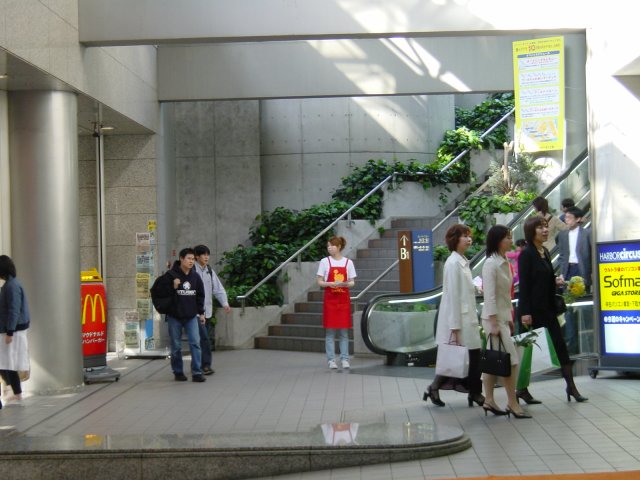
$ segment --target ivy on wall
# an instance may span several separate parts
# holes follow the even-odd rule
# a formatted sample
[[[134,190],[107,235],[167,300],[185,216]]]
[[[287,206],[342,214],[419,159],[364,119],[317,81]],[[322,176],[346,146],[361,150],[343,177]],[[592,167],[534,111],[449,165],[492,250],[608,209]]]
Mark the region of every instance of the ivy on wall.
[[[444,172],[439,171],[463,150],[481,149],[491,144],[501,145],[506,139],[506,127],[497,129],[482,142],[480,135],[513,107],[513,94],[497,94],[470,111],[456,108],[456,129],[446,132],[433,163],[427,164],[415,161],[390,163],[384,160],[369,160],[365,165],[355,168],[351,174],[344,178],[329,202],[298,211],[281,207],[259,215],[249,233],[251,246],[239,246],[224,253],[219,263],[223,266],[219,273],[227,288],[230,304],[237,306],[236,297],[247,292],[305,244],[392,173],[397,172],[396,185],[405,181],[419,182],[426,189],[439,185],[445,186],[440,201],[446,204],[449,183],[466,183],[471,180],[469,155]],[[274,276],[248,298],[246,304],[252,306],[282,304],[283,298]],[[381,218],[384,192],[380,189],[353,211],[352,218],[368,220],[372,223]],[[335,233],[330,231],[302,254],[302,261],[316,261],[326,255],[326,240]],[[389,184],[386,188],[391,189],[395,185]]]

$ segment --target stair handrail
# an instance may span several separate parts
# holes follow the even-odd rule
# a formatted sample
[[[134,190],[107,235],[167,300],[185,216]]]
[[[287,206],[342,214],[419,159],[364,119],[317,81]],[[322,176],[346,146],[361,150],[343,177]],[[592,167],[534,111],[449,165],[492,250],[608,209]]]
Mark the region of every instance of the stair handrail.
[[[571,171],[588,158],[588,153],[586,150],[576,157],[576,158],[556,179],[547,186],[545,192],[553,190],[562,181],[569,175]],[[463,203],[460,203],[439,222],[431,229],[433,233],[440,227],[452,216],[460,209]],[[376,278],[372,283],[367,286],[367,291],[380,281],[384,275],[385,275],[399,263],[399,260],[395,260],[385,271],[384,274]],[[510,222],[510,226],[517,223],[522,217],[531,213],[533,207],[529,206],[519,214]],[[479,194],[489,186],[488,180],[479,187],[466,198],[471,198]],[[484,255],[485,250],[483,249],[474,256],[470,261],[472,265],[477,259]],[[361,297],[360,293],[357,297],[351,297],[351,299],[357,301]],[[582,201],[588,194],[585,193],[578,201]]]
[[[395,267],[399,264],[400,259],[397,259],[390,265],[379,275],[366,287],[355,296],[351,296],[350,299],[353,303],[354,307],[354,310],[357,310],[357,303],[362,296],[383,278]]]
[[[255,291],[269,280],[293,260],[297,258],[299,263],[301,261],[300,257],[303,252],[336,225],[341,220],[346,216],[350,216],[354,209],[360,205],[385,185],[397,175],[397,173],[393,172],[372,189],[353,205],[329,225],[298,250],[286,260],[279,265],[279,266],[243,295],[239,295],[235,298],[241,303],[242,314],[244,311],[247,298]]]
[[[347,215],[350,222],[351,220],[351,212],[390,181],[400,174],[399,172],[393,172],[362,197],[352,206],[312,239],[303,246],[247,292],[243,295],[239,295],[235,298],[241,303],[241,314],[244,314],[246,303],[246,299],[261,286],[263,285],[293,260],[297,258],[299,264],[301,261],[301,254],[314,243],[337,224],[341,220]],[[514,107],[479,137],[483,139],[499,126],[510,116],[516,111]],[[458,162],[465,155],[471,150],[466,148],[465,150],[444,166],[439,172],[442,173],[449,169],[452,165]]]
[[[479,138],[482,140],[499,126],[508,118],[515,112],[515,105],[514,107],[482,134]],[[441,169],[440,173],[444,172],[456,163],[465,155],[471,151],[470,147],[464,150],[448,163]]]

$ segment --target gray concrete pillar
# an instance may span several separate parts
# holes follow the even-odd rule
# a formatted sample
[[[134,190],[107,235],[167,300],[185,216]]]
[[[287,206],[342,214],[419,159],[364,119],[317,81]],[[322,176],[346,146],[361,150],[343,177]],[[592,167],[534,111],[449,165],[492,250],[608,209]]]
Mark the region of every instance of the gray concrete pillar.
[[[23,91],[9,93],[9,138],[10,156],[12,256],[16,264],[18,275],[24,285],[31,309],[31,326],[29,332],[31,367],[31,379],[28,385],[29,390],[44,394],[68,392],[80,388],[83,382],[80,307],[79,205],[77,137],[77,99],[74,93],[53,91]]]

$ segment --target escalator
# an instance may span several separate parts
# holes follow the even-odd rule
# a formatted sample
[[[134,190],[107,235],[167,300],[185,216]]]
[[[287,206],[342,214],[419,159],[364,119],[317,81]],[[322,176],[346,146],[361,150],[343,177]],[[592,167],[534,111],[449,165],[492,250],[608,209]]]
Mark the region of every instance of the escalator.
[[[372,352],[387,356],[387,365],[406,365],[423,366],[435,364],[437,348],[435,337],[439,303],[442,293],[442,286],[425,292],[384,294],[371,299],[366,305],[362,315],[361,331],[364,342]],[[557,177],[541,195],[549,200],[551,204],[559,205],[562,198],[573,197],[576,205],[585,211],[589,211],[590,203],[589,163],[587,153],[583,152],[561,175]],[[571,306],[576,312],[579,335],[580,353],[595,352],[593,329],[593,302],[591,297],[582,297],[581,301]],[[533,214],[533,208],[528,208],[515,217],[509,224],[513,234],[513,240],[524,238],[523,228],[524,222]],[[472,258],[470,267],[474,278],[480,275],[485,258],[485,251],[482,250]],[[483,300],[481,296],[476,301],[479,315]],[[554,265],[557,261],[557,252],[551,252]]]

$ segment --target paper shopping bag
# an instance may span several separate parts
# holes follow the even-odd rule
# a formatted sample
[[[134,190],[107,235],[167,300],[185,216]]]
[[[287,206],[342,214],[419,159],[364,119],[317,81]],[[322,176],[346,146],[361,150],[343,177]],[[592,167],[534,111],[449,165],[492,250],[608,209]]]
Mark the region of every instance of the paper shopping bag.
[[[531,369],[530,374],[534,374],[543,373],[560,367],[560,363],[548,330],[546,328],[542,327],[532,331],[538,334],[532,349]],[[526,332],[513,337],[514,341],[515,341],[529,334],[529,332]]]
[[[464,378],[468,376],[469,364],[469,356],[468,349],[464,346],[451,343],[446,343],[438,345],[435,374],[457,378]]]

